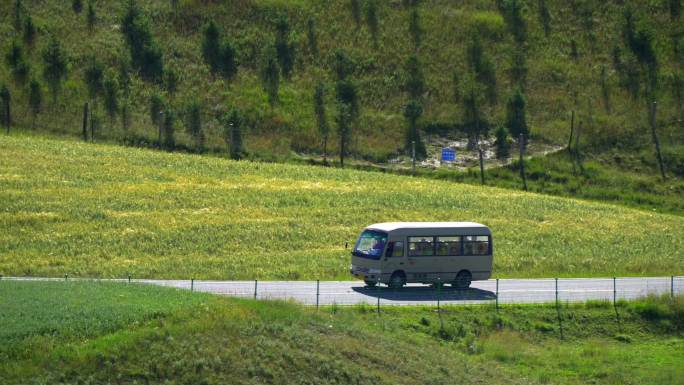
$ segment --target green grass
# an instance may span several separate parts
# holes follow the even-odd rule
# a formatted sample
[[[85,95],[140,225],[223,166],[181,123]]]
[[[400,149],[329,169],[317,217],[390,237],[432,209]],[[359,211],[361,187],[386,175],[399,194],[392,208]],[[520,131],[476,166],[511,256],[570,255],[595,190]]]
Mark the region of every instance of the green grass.
[[[129,273],[135,277],[225,279],[348,279],[349,252],[343,246],[345,241],[353,242],[365,225],[386,221],[477,221],[491,226],[495,237],[495,277],[678,275],[684,270],[684,221],[682,217],[577,200],[441,181],[343,169],[230,161],[224,159],[21,136],[1,136],[0,145],[0,275],[13,275],[125,277]]]
[[[459,383],[534,384],[682,384],[684,363],[684,303],[681,299],[655,298],[619,303],[620,325],[616,323],[614,309],[608,302],[562,306],[565,340],[559,340],[556,311],[552,306],[503,306],[497,313],[492,306],[447,307],[440,313],[429,307],[383,307],[379,316],[370,306],[335,307],[316,309],[283,302],[239,300],[152,286],[89,282],[26,282],[0,281],[1,320],[12,327],[0,334],[0,378],[4,384],[35,383],[103,383],[237,383],[434,384]],[[37,315],[49,327],[39,327],[33,316]]]
[[[526,160],[525,167],[528,189],[535,192],[558,196],[574,197],[623,205],[636,208],[680,215],[684,214],[684,181],[681,177],[684,170],[684,157],[678,155],[683,149],[680,145],[667,150],[671,162],[667,169],[668,179],[663,182],[652,150],[611,150],[604,153],[587,155],[580,163],[572,160],[566,151]],[[517,160],[509,166],[492,168],[486,171],[486,184],[494,186],[515,189],[522,189],[519,164]],[[471,169],[466,172],[430,171],[422,171],[418,174],[422,176],[480,185],[479,169]]]

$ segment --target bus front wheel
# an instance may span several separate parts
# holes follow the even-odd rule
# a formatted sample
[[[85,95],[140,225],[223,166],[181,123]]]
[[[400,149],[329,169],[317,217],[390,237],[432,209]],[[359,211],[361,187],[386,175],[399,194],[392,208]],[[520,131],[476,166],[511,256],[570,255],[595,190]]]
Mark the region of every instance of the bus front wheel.
[[[406,277],[404,273],[400,271],[393,273],[389,281],[388,286],[391,288],[397,289],[403,287],[406,283]]]
[[[458,289],[466,289],[470,287],[472,280],[472,276],[470,272],[469,271],[463,270],[458,273],[453,284],[454,287]]]

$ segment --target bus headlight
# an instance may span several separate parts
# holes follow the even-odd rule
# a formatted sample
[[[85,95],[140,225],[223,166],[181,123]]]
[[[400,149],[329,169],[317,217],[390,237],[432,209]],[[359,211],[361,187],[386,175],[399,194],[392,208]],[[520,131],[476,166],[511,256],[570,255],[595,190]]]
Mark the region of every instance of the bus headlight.
[[[381,270],[379,269],[369,269],[368,273],[371,274],[381,274]]]

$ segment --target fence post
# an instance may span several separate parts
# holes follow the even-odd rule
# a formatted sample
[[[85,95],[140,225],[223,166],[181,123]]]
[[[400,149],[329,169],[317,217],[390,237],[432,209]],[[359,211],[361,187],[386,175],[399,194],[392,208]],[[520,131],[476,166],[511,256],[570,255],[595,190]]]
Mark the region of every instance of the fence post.
[[[441,288],[442,284],[441,279],[441,277],[438,277],[437,290],[437,297],[438,295],[437,304],[438,315],[440,322],[440,330],[444,330],[443,317],[442,319],[440,306]]]
[[[555,278],[555,298],[556,306],[557,308],[559,304],[558,287],[558,278]]]
[[[258,280],[255,280],[254,293],[254,299],[257,299],[257,292],[258,284]]]
[[[499,280],[497,277],[496,282],[496,289],[495,306],[497,313],[499,309]]]
[[[319,304],[320,288],[320,280],[317,280],[316,291],[316,306],[317,312],[319,308]]]
[[[564,333],[563,329],[561,313],[559,304],[558,289],[558,278],[555,278],[555,282],[556,302],[556,307],[559,326],[560,334],[560,339],[564,341]]]
[[[412,171],[413,175],[415,175],[416,169],[416,156],[415,145],[415,141],[412,141]]]
[[[621,325],[620,321],[620,317],[616,303],[616,277],[613,277],[613,289],[614,293],[613,300],[614,309],[616,317],[616,321],[617,323],[619,332],[622,333]]]
[[[131,276],[132,275],[128,274],[128,283],[131,283]]]
[[[65,274],[64,277],[65,277],[65,281],[69,280],[68,279],[68,274]]]
[[[191,278],[191,292],[194,291],[194,278],[195,277]]]

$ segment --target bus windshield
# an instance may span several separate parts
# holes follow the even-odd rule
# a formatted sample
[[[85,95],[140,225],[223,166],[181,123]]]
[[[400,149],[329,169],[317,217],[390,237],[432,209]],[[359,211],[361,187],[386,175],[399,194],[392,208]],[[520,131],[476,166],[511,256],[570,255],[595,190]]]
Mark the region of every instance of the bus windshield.
[[[365,230],[361,235],[355,247],[353,254],[360,257],[364,257],[374,259],[380,259],[381,256],[387,241],[387,233],[373,230]]]

